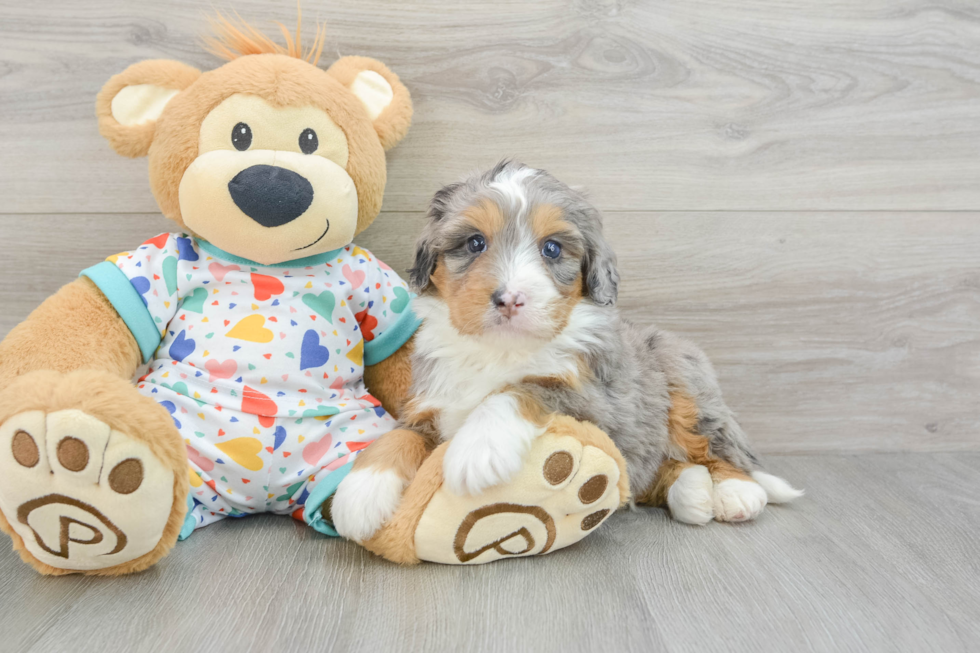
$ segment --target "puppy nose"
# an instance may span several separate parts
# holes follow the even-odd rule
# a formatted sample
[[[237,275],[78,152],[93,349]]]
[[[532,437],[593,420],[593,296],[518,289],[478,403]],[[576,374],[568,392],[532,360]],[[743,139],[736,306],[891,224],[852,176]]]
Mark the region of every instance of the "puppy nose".
[[[517,315],[520,308],[524,306],[526,302],[526,295],[523,291],[513,292],[501,289],[498,289],[493,293],[491,298],[493,303],[499,312],[504,316],[509,317]]]
[[[264,227],[277,227],[288,223],[302,215],[309,207],[312,202],[314,193],[312,185],[305,177],[285,168],[267,165],[254,165],[239,172],[227,185],[234,203],[247,215]]]

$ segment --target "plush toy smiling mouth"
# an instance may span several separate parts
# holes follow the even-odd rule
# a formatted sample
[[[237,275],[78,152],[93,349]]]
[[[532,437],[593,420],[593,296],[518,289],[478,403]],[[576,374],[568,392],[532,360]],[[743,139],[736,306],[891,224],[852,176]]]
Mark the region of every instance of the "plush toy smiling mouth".
[[[322,235],[315,241],[309,245],[304,246],[296,249],[295,251],[299,251],[311,248],[322,240],[328,233],[330,228],[330,223],[328,219],[326,222],[326,227]]]

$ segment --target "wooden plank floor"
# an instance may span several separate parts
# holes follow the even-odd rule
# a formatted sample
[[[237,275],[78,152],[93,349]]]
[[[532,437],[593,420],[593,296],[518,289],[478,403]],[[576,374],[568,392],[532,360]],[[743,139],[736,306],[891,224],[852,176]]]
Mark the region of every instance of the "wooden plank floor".
[[[304,14],[329,24],[325,64],[346,53],[378,57],[400,74],[416,100],[415,122],[405,141],[389,154],[389,179],[382,216],[359,241],[399,271],[405,269],[431,193],[461,175],[511,155],[587,189],[606,217],[609,236],[620,255],[623,314],[694,338],[714,360],[730,402],[772,469],[807,489],[807,497],[791,507],[769,509],[757,524],[686,527],[654,509],[620,514],[578,546],[546,557],[473,568],[394,567],[343,541],[326,539],[286,519],[267,517],[222,522],[199,532],[148,573],[124,579],[42,578],[0,544],[0,651],[293,651],[297,650],[516,651],[972,651],[980,637],[980,257],[980,7],[974,0],[638,0],[467,0],[303,0]],[[148,188],[145,162],[118,158],[97,133],[93,98],[109,76],[144,58],[175,58],[207,70],[219,63],[199,47],[211,3],[201,0],[0,2],[0,336],[82,268],[173,227],[160,216]],[[215,4],[266,27],[295,17],[295,0],[239,0]]]
[[[791,507],[770,507],[757,523],[693,527],[673,522],[658,508],[619,513],[583,543],[541,558],[512,560],[473,568],[437,566],[401,568],[372,556],[352,543],[320,536],[286,518],[266,516],[221,522],[195,533],[158,566],[139,576],[118,579],[40,578],[8,550],[0,552],[0,631],[4,650],[35,653],[51,651],[387,651],[554,652],[563,651],[775,652],[796,651],[975,651],[980,631],[980,541],[977,537],[980,454],[879,454],[875,455],[772,457],[770,467],[808,488],[806,498]]]

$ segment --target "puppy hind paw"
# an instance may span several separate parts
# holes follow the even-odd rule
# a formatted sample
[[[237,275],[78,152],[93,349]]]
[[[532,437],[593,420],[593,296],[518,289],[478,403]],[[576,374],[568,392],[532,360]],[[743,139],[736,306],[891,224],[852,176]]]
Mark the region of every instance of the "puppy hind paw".
[[[736,522],[746,521],[754,519],[761,514],[767,503],[767,493],[759,483],[753,481],[731,478],[720,482],[714,488],[713,504],[715,519],[719,521]]]
[[[388,522],[398,509],[406,483],[394,470],[377,470],[368,468],[353,471],[340,483],[331,503],[331,518],[335,528],[341,536],[359,542],[367,540]]]

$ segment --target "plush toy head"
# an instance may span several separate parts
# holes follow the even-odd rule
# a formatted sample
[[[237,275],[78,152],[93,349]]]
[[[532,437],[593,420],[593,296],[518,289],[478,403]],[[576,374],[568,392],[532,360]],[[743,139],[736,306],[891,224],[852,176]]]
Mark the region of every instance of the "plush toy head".
[[[150,185],[162,212],[186,230],[239,257],[270,265],[342,248],[371,223],[380,210],[386,178],[385,151],[401,141],[410,126],[412,107],[409,92],[381,62],[363,57],[343,57],[325,71],[315,66],[322,46],[321,34],[305,57],[284,28],[289,48],[279,46],[247,24],[238,27],[220,18],[211,49],[231,61],[205,74],[177,61],[153,60],[136,63],[109,80],[97,98],[100,131],[118,153],[131,157],[149,156]]]

